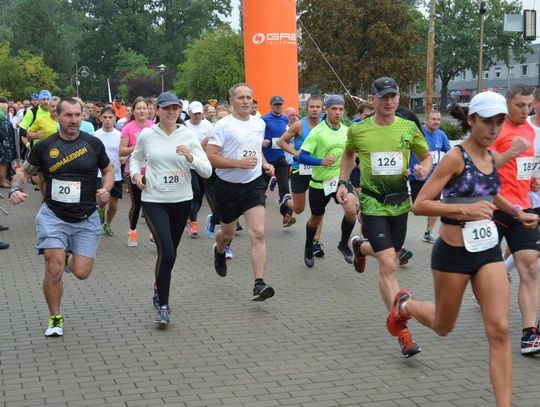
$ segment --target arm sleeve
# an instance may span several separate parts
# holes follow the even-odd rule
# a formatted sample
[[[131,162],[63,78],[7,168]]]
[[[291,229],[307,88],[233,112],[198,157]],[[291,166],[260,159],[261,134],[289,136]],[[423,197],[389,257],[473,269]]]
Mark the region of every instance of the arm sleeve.
[[[309,165],[314,165],[318,166],[322,165],[322,159],[317,158],[313,157],[310,153],[302,149],[297,159],[299,163]]]

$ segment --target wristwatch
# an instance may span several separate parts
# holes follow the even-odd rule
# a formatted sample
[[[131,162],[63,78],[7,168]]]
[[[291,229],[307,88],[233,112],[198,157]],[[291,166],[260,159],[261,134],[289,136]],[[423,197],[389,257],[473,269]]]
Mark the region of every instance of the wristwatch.
[[[12,194],[18,191],[21,191],[20,188],[14,187],[15,188],[11,188],[8,194],[8,198],[11,197]]]
[[[517,215],[520,210],[521,212],[523,208],[519,205],[514,205],[511,212],[514,217],[517,216]]]
[[[340,187],[338,186],[344,185],[346,186],[347,185],[347,181],[343,180],[338,180],[337,186]]]

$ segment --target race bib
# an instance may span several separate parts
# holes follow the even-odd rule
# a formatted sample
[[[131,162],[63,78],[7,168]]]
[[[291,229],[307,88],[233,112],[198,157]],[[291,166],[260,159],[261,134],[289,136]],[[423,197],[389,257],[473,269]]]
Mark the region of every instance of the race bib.
[[[486,250],[496,246],[499,242],[497,229],[495,223],[491,220],[480,220],[478,221],[469,221],[464,223],[464,227],[462,229],[462,233],[465,247],[468,252],[478,252]]]
[[[173,191],[179,188],[186,180],[186,175],[184,171],[178,170],[176,171],[163,171],[159,172],[157,178],[156,189],[164,192]]]
[[[433,165],[435,165],[439,163],[441,161],[445,154],[443,151],[430,151],[430,153],[432,157]]]
[[[52,200],[59,202],[68,203],[80,203],[81,187],[81,181],[63,181],[55,179],[52,179],[51,190],[51,196]]]
[[[372,152],[371,155],[371,159],[372,175],[398,175],[403,173],[403,154],[400,152]]]
[[[517,173],[517,180],[527,180],[536,177],[540,176],[540,157],[516,157]]]
[[[277,141],[278,143],[279,138],[272,138],[272,149],[280,149],[282,148],[278,145]]]
[[[242,146],[238,148],[237,153],[237,159],[241,160],[245,158],[256,157],[259,163],[260,159],[260,148],[255,147],[251,146]]]
[[[335,178],[333,179],[325,180],[322,182],[325,195],[327,196],[337,191],[338,183],[339,178]]]
[[[312,166],[310,165],[303,164],[299,164],[299,174],[302,175],[312,175]]]

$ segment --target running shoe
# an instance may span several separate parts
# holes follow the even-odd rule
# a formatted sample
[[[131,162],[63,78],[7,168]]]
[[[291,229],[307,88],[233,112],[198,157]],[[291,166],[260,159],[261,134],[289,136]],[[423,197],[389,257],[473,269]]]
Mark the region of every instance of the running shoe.
[[[314,266],[314,262],[313,245],[311,248],[307,248],[306,246],[304,253],[304,261],[306,266],[310,268],[311,268]]]
[[[98,213],[100,221],[102,225],[105,223],[105,208],[98,208]]]
[[[214,262],[215,270],[218,275],[224,278],[227,274],[226,253],[219,253],[217,250],[217,244],[213,244],[214,258]]]
[[[399,255],[399,265],[402,266],[407,264],[409,260],[413,257],[413,252],[405,248],[402,248]]]
[[[197,221],[191,221],[189,227],[188,232],[191,238],[197,238],[199,230]]]
[[[282,226],[285,227],[289,227],[295,224],[297,219],[290,214],[288,213],[283,216]]]
[[[324,245],[317,240],[314,240],[313,243],[313,255],[320,258],[324,257],[325,253],[322,247]]]
[[[532,328],[530,333],[527,338],[521,337],[521,355],[534,355],[540,353],[540,336],[537,328]]]
[[[170,313],[169,306],[167,305],[163,305],[158,308],[156,317],[154,321],[157,324],[161,325],[165,325],[169,324],[170,320]]]
[[[422,240],[425,242],[433,244],[436,242],[436,239],[431,232],[425,232],[425,233]]]
[[[272,176],[269,182],[269,189],[270,191],[274,191],[275,188],[277,183],[277,180],[275,176]]]
[[[394,299],[392,306],[388,312],[387,321],[387,328],[389,332],[393,336],[398,336],[400,333],[406,326],[407,321],[412,317],[401,310],[401,306],[407,301],[411,298],[409,290],[403,289],[399,290]]]
[[[237,223],[236,230],[234,231],[238,232],[243,231],[243,228],[239,222],[237,220]]]
[[[359,273],[363,273],[365,269],[366,261],[366,256],[361,254],[361,245],[363,242],[361,236],[355,235],[351,240],[351,244],[354,257],[353,256],[353,261],[354,269]]]
[[[205,232],[206,235],[208,239],[214,239],[215,233],[215,226],[214,219],[212,214],[208,214],[206,219]]]
[[[46,331],[45,332],[45,336],[48,337],[53,337],[62,336],[63,334],[63,326],[64,320],[62,315],[58,314],[49,317],[48,322],[48,327]]]
[[[107,223],[103,224],[103,229],[105,233],[105,235],[110,236],[114,236],[114,233],[110,224],[105,224]]]
[[[234,258],[233,253],[229,244],[225,246],[225,256],[226,260],[229,260]]]
[[[138,246],[137,235],[137,231],[135,230],[130,230],[128,233],[128,247],[136,247]]]
[[[252,300],[255,301],[264,301],[269,298],[273,297],[275,293],[273,288],[265,283],[263,280],[256,282],[253,289],[253,295]]]
[[[347,263],[352,264],[353,262],[353,254],[347,243],[343,244],[341,241],[337,247],[337,249],[343,254],[344,258]]]
[[[398,341],[401,347],[402,353],[405,358],[409,358],[421,352],[422,350],[414,341],[410,332],[406,326],[404,329],[402,329],[398,336]]]

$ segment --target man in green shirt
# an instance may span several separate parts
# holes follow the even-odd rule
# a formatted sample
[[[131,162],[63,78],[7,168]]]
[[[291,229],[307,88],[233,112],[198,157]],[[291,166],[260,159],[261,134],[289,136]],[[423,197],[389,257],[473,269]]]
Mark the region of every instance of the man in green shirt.
[[[432,167],[432,158],[423,135],[414,122],[397,117],[395,113],[399,103],[399,89],[394,79],[383,76],[373,82],[370,100],[375,109],[375,115],[349,127],[347,142],[341,163],[340,184],[336,198],[341,202],[345,202],[349,199],[347,190],[341,185],[347,180],[354,165],[354,153],[358,152],[361,174],[360,182],[361,190],[360,202],[362,225],[362,232],[368,241],[363,241],[358,235],[352,238],[355,270],[362,273],[365,267],[366,255],[374,256],[379,266],[379,286],[382,298],[387,308],[390,308],[399,289],[396,273],[397,269],[397,257],[405,240],[408,213],[411,207],[407,189],[407,173],[411,152],[415,154],[419,162],[414,168],[415,176],[419,179],[425,179]],[[414,342],[408,328],[405,324],[398,337],[404,357],[411,357],[422,350]]]
[[[301,147],[301,152],[297,158],[299,163],[313,166],[309,190],[309,201],[311,216],[306,225],[306,237],[304,259],[306,266],[314,267],[313,240],[317,229],[324,215],[326,206],[333,197],[337,204],[336,194],[340,172],[340,163],[347,139],[347,127],[341,123],[344,110],[344,98],[340,95],[328,95],[324,102],[326,110],[326,118],[311,130]],[[347,187],[346,192],[347,201],[341,203],[344,210],[344,215],[341,225],[341,240],[337,247],[348,263],[352,263],[352,252],[347,243],[355,225],[357,208],[352,184],[346,183]]]

